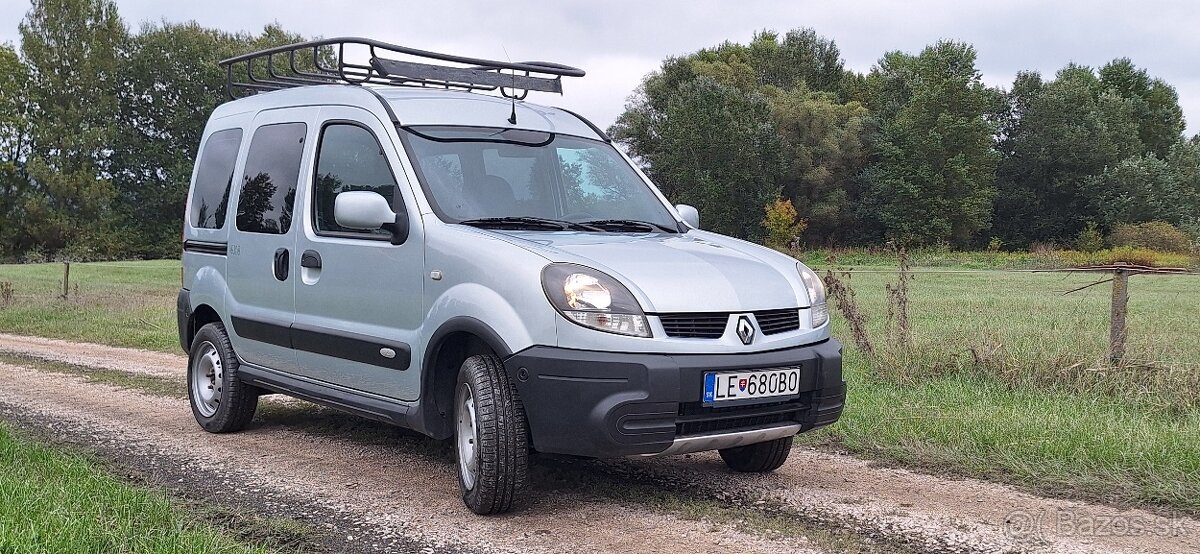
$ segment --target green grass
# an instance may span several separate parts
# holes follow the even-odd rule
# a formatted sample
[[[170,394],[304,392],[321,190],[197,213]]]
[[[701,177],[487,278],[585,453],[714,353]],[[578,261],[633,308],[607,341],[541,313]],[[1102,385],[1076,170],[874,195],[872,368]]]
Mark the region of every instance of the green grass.
[[[845,368],[850,387],[847,408],[840,424],[802,439],[811,444],[832,444],[860,455],[892,463],[1009,482],[1047,493],[1098,499],[1118,504],[1162,507],[1200,515],[1200,341],[1200,276],[1138,276],[1131,279],[1128,364],[1114,368],[1107,360],[1110,285],[1101,285],[1064,296],[1060,293],[1093,282],[1101,277],[1075,274],[987,272],[917,273],[909,296],[914,338],[911,350],[887,347],[885,283],[896,281],[891,271],[867,271],[849,277],[880,355],[871,361],[852,346],[846,321],[836,316],[834,334],[847,342]]]
[[[0,298],[0,330],[10,332],[164,351],[179,352],[174,306],[180,282],[180,264],[175,259],[145,262],[75,263],[71,265],[69,298],[65,301],[58,297],[62,292],[63,264],[0,265],[0,283],[12,282],[13,301],[6,303]]]
[[[260,552],[225,537],[216,528],[191,520],[160,493],[119,482],[86,459],[54,450],[16,436],[0,425],[0,552],[24,553],[53,552],[106,552],[189,553]]]
[[[835,314],[833,333],[847,344],[845,366],[850,389],[847,409],[840,424],[803,438],[808,443],[830,445],[885,462],[1011,482],[1043,492],[1200,514],[1200,340],[1200,276],[1136,276],[1131,279],[1128,364],[1113,368],[1107,361],[1109,285],[1100,285],[1065,296],[1060,294],[1103,278],[1097,275],[963,270],[972,255],[982,266],[999,253],[961,254],[948,274],[935,267],[918,267],[909,297],[915,345],[910,349],[886,348],[886,284],[896,277],[887,266],[861,264],[849,280],[868,319],[868,328],[884,355],[870,362],[854,348],[845,322]],[[175,351],[174,297],[178,281],[177,261],[72,265],[72,280],[80,284],[80,297],[65,302],[54,297],[62,265],[0,266],[0,281],[12,281],[17,299],[0,309],[0,331]]]

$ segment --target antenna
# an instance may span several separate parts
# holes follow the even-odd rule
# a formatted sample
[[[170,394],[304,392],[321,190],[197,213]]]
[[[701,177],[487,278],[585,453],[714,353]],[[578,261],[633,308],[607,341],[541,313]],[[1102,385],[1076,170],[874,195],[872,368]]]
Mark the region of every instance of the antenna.
[[[516,99],[514,95],[510,96],[511,106],[511,113],[508,119],[509,123],[513,125],[517,125],[517,118],[515,110],[515,103]],[[512,77],[514,92],[516,88],[516,79],[515,70],[511,70],[510,73]],[[511,58],[503,44],[501,44],[502,50],[505,54],[506,58],[511,65]]]

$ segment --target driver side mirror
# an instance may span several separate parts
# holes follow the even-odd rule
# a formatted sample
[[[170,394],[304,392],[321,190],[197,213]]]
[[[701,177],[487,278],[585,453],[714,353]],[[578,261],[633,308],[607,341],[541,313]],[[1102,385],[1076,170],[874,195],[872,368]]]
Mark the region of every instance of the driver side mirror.
[[[391,243],[395,245],[403,244],[407,240],[409,233],[409,223],[406,211],[401,208],[400,213],[393,212],[386,198],[377,193],[369,191],[350,191],[340,193],[336,196],[334,206],[334,219],[339,226],[351,229],[369,231],[384,229],[392,233]]]
[[[684,204],[677,204],[675,208],[682,218],[685,223],[695,229],[700,229],[698,212],[696,208],[692,206]]]

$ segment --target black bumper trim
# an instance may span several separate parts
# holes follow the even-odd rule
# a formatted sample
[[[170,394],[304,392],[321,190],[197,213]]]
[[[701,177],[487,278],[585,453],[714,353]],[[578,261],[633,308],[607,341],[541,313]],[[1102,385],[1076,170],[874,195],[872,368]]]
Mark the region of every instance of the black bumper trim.
[[[538,346],[514,354],[505,361],[506,370],[517,387],[528,418],[534,448],[543,452],[596,457],[612,457],[663,452],[679,437],[716,432],[730,432],[765,424],[797,423],[803,431],[834,423],[840,415],[846,394],[841,372],[841,343],[832,339],[820,343],[766,352],[738,354],[646,354],[587,351]],[[701,400],[704,373],[711,371],[766,369],[780,367],[801,367],[802,373],[800,396],[787,399],[731,406],[703,407]]]

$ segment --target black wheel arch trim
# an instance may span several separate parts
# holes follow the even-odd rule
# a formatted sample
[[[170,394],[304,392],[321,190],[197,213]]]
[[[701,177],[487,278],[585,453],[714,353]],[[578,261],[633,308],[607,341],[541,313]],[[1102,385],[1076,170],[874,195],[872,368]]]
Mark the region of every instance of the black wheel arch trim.
[[[445,321],[435,330],[426,343],[426,347],[421,367],[421,382],[419,408],[413,415],[414,430],[439,439],[448,438],[452,432],[448,426],[433,393],[435,379],[434,358],[441,349],[446,339],[454,333],[468,333],[480,339],[495,355],[504,360],[512,356],[513,352],[496,331],[483,321],[469,316],[455,316]]]

